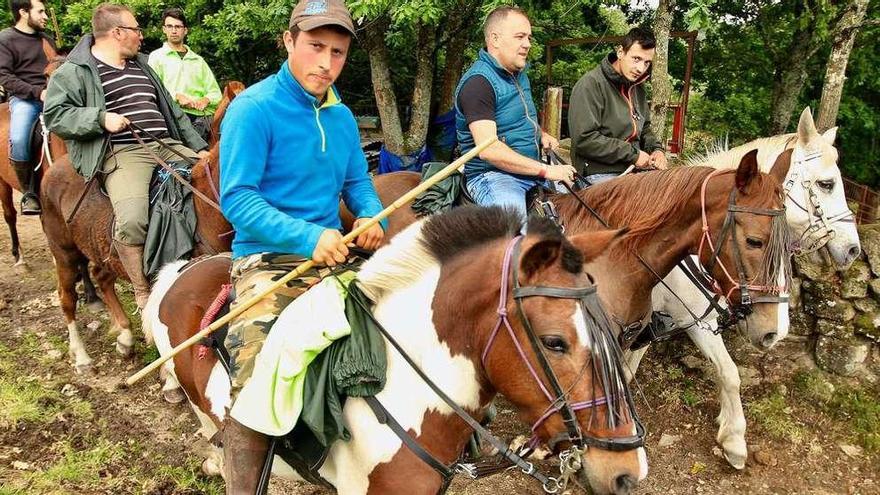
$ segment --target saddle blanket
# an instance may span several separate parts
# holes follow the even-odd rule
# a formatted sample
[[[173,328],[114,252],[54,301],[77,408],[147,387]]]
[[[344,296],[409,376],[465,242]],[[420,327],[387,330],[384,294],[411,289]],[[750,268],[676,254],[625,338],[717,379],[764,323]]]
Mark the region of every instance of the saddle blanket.
[[[346,271],[335,277],[327,277],[290,303],[282,312],[272,327],[256,359],[253,374],[242,389],[231,410],[231,416],[247,427],[271,436],[283,436],[295,427],[303,408],[303,391],[308,367],[317,356],[335,341],[351,334],[351,327],[345,315],[346,288],[356,277],[356,271]]]

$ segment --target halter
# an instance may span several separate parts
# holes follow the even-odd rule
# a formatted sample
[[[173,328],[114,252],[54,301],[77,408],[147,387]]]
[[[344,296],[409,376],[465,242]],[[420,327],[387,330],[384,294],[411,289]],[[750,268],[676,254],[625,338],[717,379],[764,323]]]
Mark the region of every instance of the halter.
[[[783,216],[785,212],[784,208],[776,209],[766,209],[740,206],[736,205],[737,187],[732,188],[729,197],[727,212],[717,243],[713,243],[708,222],[706,204],[706,194],[708,183],[712,178],[723,173],[732,173],[728,170],[716,170],[707,176],[704,180],[701,187],[701,199],[702,235],[697,255],[702,255],[704,245],[708,245],[711,255],[702,274],[711,282],[711,287],[717,294],[725,297],[729,300],[732,293],[738,289],[740,293],[740,306],[734,310],[734,316],[738,319],[743,319],[751,313],[751,305],[757,303],[783,303],[788,301],[788,295],[765,295],[752,298],[749,293],[750,290],[767,294],[780,294],[784,292],[785,287],[769,285],[757,285],[753,283],[756,277],[749,281],[747,277],[737,241],[735,213],[748,213],[758,215],[776,217]],[[720,253],[729,234],[734,257],[738,280],[733,277],[730,270],[724,265],[720,258]],[[710,274],[716,262],[733,286],[725,295],[719,284]]]
[[[837,222],[854,223],[853,213],[848,209],[832,215],[826,214],[815,189],[816,181],[805,178],[799,181],[804,191],[804,198],[803,205],[793,196],[791,191],[800,178],[802,171],[809,163],[820,159],[824,154],[819,151],[797,153],[799,148],[795,147],[792,152],[792,165],[790,173],[783,186],[783,190],[786,196],[796,206],[807,214],[810,222],[795,242],[791,249],[792,252],[808,254],[825,247],[828,242],[836,236],[836,231],[832,225]]]
[[[611,451],[628,451],[644,446],[645,430],[635,411],[635,407],[626,385],[622,386],[630,416],[636,427],[636,435],[617,438],[599,438],[583,435],[574,412],[603,405],[613,406],[606,395],[592,400],[572,403],[567,399],[568,393],[562,389],[560,383],[542,350],[540,342],[523,309],[522,299],[530,297],[545,297],[577,300],[584,315],[597,316],[594,308],[600,308],[595,286],[573,288],[538,286],[521,287],[518,278],[518,263],[511,263],[512,259],[519,259],[522,235],[510,240],[505,253],[502,270],[497,322],[481,355],[481,359],[485,369],[485,362],[500,329],[503,325],[512,340],[518,353],[532,377],[551,404],[531,428],[533,434],[532,443],[537,444],[537,430],[547,419],[557,412],[561,414],[567,431],[553,437],[548,443],[551,450],[561,441],[569,441],[574,445],[560,456],[562,460],[579,458],[586,448],[593,447]],[[511,285],[518,313],[534,353],[545,374],[552,390],[552,395],[529,361],[509,322],[507,308],[508,289]],[[605,354],[607,360],[621,354],[615,340],[608,331],[608,338],[604,339],[604,344],[616,348]],[[613,364],[618,368],[619,377],[624,377],[621,365],[618,361]],[[597,321],[606,320],[602,314]],[[595,346],[603,343],[594,341]],[[614,424],[614,414],[610,415]]]

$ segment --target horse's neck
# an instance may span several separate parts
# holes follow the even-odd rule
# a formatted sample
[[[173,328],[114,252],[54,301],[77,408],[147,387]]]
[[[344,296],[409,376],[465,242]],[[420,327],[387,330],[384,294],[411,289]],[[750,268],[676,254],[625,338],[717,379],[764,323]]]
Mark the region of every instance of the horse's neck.
[[[656,231],[637,251],[622,251],[623,247],[614,247],[606,254],[586,266],[588,271],[595,279],[600,298],[613,316],[624,323],[631,323],[646,316],[651,311],[651,293],[654,287],[660,283],[658,278],[665,278],[677,263],[697,249],[701,228],[698,201],[697,208],[687,208],[677,217],[675,222]],[[650,269],[643,265],[639,257],[647,264]]]
[[[193,199],[197,218],[197,233],[201,242],[208,244],[209,249],[217,252],[227,251],[231,249],[232,227],[219,210],[194,195]],[[201,159],[193,168],[191,185],[198,191],[219,204],[217,193],[219,186],[219,167],[217,163],[217,153],[213,150],[207,159]]]

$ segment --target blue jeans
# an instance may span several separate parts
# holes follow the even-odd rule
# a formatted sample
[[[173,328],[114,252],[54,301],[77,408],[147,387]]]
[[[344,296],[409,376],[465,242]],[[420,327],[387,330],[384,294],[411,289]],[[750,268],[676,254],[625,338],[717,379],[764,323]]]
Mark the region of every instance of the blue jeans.
[[[595,174],[586,176],[587,181],[592,184],[596,184],[610,180],[615,178],[619,176],[619,174],[609,173],[603,173],[601,174]]]
[[[524,224],[527,218],[526,192],[540,182],[536,179],[522,179],[507,173],[498,171],[489,171],[468,178],[466,184],[468,191],[477,204],[485,206],[503,206],[518,212]]]
[[[10,151],[10,158],[15,161],[26,162],[31,159],[31,152],[30,148],[31,132],[34,124],[42,110],[42,102],[35,100],[24,100],[14,96],[9,97],[10,118],[9,129]]]

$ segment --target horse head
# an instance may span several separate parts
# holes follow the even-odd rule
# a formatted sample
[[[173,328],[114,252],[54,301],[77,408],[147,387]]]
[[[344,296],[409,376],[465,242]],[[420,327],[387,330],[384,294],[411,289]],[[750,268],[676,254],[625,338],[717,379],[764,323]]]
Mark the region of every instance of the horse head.
[[[833,127],[821,134],[817,130],[809,106],[801,114],[796,134],[793,138],[794,146],[780,155],[777,161],[786,160],[791,162],[790,171],[783,184],[789,205],[785,214],[793,231],[798,247],[816,263],[822,263],[821,251],[824,247],[837,269],[846,270],[860,254],[860,244],[853,214],[849,208],[845,196],[844,185],[838,165],[838,152],[834,145],[837,127]]]
[[[789,326],[788,313],[788,289],[791,273],[789,251],[789,230],[785,219],[784,200],[781,184],[788,172],[787,163],[781,163],[768,174],[758,172],[757,151],[753,149],[743,157],[736,171],[716,171],[705,178],[702,187],[702,205],[704,220],[704,236],[700,244],[700,259],[715,281],[716,291],[727,298],[739,329],[755,347],[765,351],[787,335]]]
[[[493,388],[499,391],[518,408],[521,414],[532,426],[534,440],[544,442],[564,459],[576,454],[580,468],[577,473],[583,483],[588,483],[595,493],[629,493],[647,474],[647,461],[642,443],[644,431],[638,420],[626,383],[620,348],[584,264],[601,255],[623,231],[609,230],[586,233],[566,239],[549,222],[532,220],[526,235],[518,246],[515,241],[506,242],[506,255],[501,266],[499,312],[490,306],[485,308],[487,317],[498,319],[498,312],[508,315],[497,323],[502,329],[482,343],[484,371]],[[510,274],[509,293],[503,274]]]

